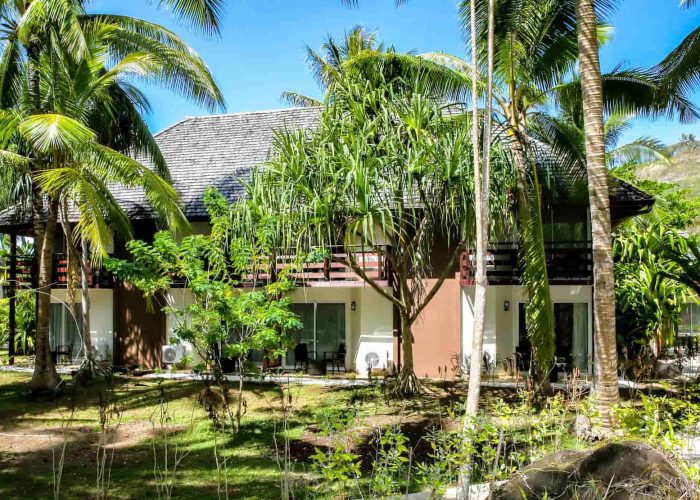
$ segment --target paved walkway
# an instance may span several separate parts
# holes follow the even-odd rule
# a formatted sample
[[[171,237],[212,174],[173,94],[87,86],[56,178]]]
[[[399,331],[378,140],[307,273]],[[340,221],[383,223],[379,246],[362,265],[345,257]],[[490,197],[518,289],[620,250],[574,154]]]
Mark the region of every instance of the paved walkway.
[[[372,383],[367,379],[361,379],[299,376],[295,374],[281,375],[273,375],[267,374],[263,377],[244,377],[244,381],[253,382],[287,384],[315,385],[324,386],[366,386]],[[154,372],[136,376],[136,378],[143,379],[190,380],[196,380],[201,379],[201,375],[191,373],[162,371],[164,372]],[[32,373],[34,368],[25,366],[14,366],[4,365],[0,367],[0,372]],[[74,371],[78,369],[80,365],[58,365],[57,372],[62,375],[69,375]],[[238,375],[227,375],[226,377],[229,381],[238,382],[240,378]]]
[[[370,386],[372,382],[365,378],[342,378],[296,375],[298,374],[287,374],[279,375],[265,374],[264,378],[247,376],[243,380],[250,382],[265,382],[283,384],[291,383],[293,384],[327,386]],[[137,378],[148,379],[191,380],[199,380],[202,376],[192,373],[163,371],[149,373],[137,376]],[[517,383],[510,381],[483,380],[481,386],[487,388],[500,388],[505,389],[526,388],[527,384],[523,381]],[[1,365],[0,371],[10,372],[29,373],[33,372],[33,367]],[[80,365],[60,365],[56,367],[59,374],[69,375],[73,371],[77,370]],[[632,381],[619,379],[619,388],[640,388],[643,386]],[[567,390],[567,385],[563,383],[553,383],[552,387],[559,390]],[[240,377],[234,374],[227,375],[228,381],[238,382]],[[580,383],[586,390],[590,386],[589,382],[584,381]]]

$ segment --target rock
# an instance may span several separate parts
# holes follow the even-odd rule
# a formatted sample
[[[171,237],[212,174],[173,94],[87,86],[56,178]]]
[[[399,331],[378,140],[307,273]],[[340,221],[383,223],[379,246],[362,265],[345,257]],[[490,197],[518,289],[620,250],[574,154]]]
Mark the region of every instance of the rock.
[[[645,444],[636,442],[608,443],[594,450],[582,451],[563,451],[536,461],[517,473],[507,482],[494,492],[493,498],[519,500],[526,499],[557,498],[627,500],[647,498],[700,498],[695,487],[665,454]]]
[[[671,379],[676,377],[682,374],[682,369],[678,365],[677,360],[657,360],[655,368],[655,377],[659,379]]]
[[[574,433],[578,438],[586,441],[591,440],[593,435],[592,428],[592,424],[589,417],[580,414],[576,416],[573,426]]]

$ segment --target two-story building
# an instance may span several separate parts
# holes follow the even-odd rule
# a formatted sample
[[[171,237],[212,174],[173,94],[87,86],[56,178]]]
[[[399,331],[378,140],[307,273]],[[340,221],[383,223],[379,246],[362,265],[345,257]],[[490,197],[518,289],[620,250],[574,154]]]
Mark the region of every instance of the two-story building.
[[[186,118],[157,134],[156,139],[170,169],[173,185],[181,195],[183,210],[195,231],[208,232],[208,218],[202,199],[204,190],[213,185],[232,201],[243,195],[242,181],[248,179],[253,168],[270,157],[275,129],[314,128],[321,113],[317,107]],[[346,366],[364,376],[369,365],[379,368],[400,361],[400,330],[393,306],[344,266],[332,262],[307,265],[301,274],[302,284],[293,294],[294,307],[305,327],[294,335],[297,342],[303,342],[321,358],[324,352],[336,352],[342,344],[346,349]],[[549,275],[556,322],[557,356],[570,367],[589,369],[592,361],[592,256],[587,197],[563,198],[547,203],[543,214]],[[101,356],[112,360],[115,365],[155,367],[161,365],[161,351],[173,326],[173,319],[160,311],[149,311],[141,293],[96,270],[90,288],[92,338]],[[470,255],[466,252],[414,327],[416,372],[420,377],[455,373],[470,353],[473,322],[472,305],[474,293]],[[489,280],[485,348],[492,360],[514,358],[515,352],[528,350],[523,309],[527,299],[519,282],[521,271],[515,242],[502,241],[491,245],[488,269]],[[66,306],[67,268],[62,239],[57,240],[52,293],[51,345],[74,344],[74,355],[79,357],[80,340],[77,323]],[[156,218],[140,191],[120,189],[114,194],[132,221],[135,238],[149,240],[158,228]],[[650,209],[654,199],[627,184],[615,179],[611,189],[612,216],[615,222]],[[26,215],[14,209],[0,213],[0,233],[31,236],[33,230]],[[391,270],[378,254],[363,255],[365,270],[389,287]],[[9,270],[18,282],[31,283],[33,263],[19,260]],[[192,297],[184,287],[169,290],[170,303],[185,305]],[[123,244],[111,250],[116,256],[125,256]],[[291,355],[283,363],[293,363]]]

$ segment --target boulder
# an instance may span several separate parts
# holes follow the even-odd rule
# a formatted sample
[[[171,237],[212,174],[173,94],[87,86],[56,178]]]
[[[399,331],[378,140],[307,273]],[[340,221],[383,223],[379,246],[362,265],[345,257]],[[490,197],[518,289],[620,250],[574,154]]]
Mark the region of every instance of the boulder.
[[[682,370],[677,361],[672,359],[668,360],[657,360],[655,368],[655,377],[658,379],[672,379],[682,374]]]
[[[596,499],[601,498],[619,500],[657,498],[700,498],[695,487],[666,455],[650,446],[639,442],[608,443],[596,449],[584,451],[562,451],[534,462],[517,473],[508,481],[494,491],[493,499],[522,499],[558,498]]]

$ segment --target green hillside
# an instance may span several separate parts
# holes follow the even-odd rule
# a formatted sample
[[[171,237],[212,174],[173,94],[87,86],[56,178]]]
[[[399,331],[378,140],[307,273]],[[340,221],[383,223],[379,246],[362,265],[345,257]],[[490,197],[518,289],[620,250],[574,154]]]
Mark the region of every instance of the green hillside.
[[[671,161],[671,165],[659,162],[652,163],[638,168],[636,173],[639,178],[661,182],[673,183],[678,185],[682,189],[687,189],[691,198],[700,198],[700,142],[692,141],[684,141],[669,148],[673,155]]]

